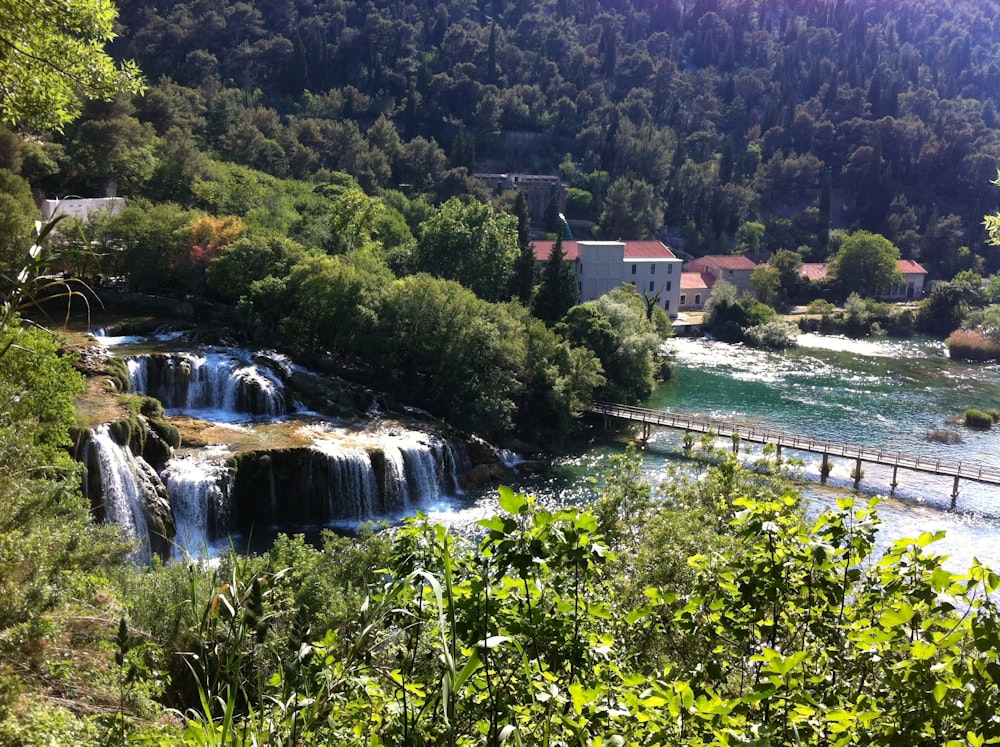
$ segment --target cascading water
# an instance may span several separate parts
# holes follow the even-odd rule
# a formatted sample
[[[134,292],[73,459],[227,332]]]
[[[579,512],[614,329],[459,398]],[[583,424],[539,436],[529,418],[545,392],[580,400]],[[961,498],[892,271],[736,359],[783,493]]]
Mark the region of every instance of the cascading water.
[[[377,519],[397,520],[419,509],[451,511],[454,505],[448,498],[460,492],[458,475],[472,466],[463,444],[456,448],[446,439],[383,419],[384,406],[373,408],[368,426],[339,424],[301,406],[289,407],[283,383],[310,376],[278,353],[203,347],[196,350],[124,355],[132,390],[158,398],[171,415],[193,415],[191,439],[219,446],[207,457],[201,448],[187,445],[176,456],[160,464],[162,484],[151,467],[128,467],[128,453],[118,455],[127,465],[115,469],[142,473],[159,483],[168,521],[178,532],[169,544],[161,540],[151,551],[166,556],[213,554],[231,539],[255,543],[276,531],[310,531],[327,526],[350,526]],[[153,529],[142,526],[144,515],[124,508],[135,503],[135,489],[105,479],[109,498],[117,504],[108,510],[108,521],[117,521],[137,540]],[[140,338],[107,339],[106,345],[143,344]],[[114,444],[105,425],[102,443],[110,448]]]
[[[169,494],[177,532],[173,543],[189,558],[212,554],[213,543],[226,535],[231,526],[232,518],[231,496],[234,481],[232,471],[223,463],[188,456],[170,460],[161,475]]]
[[[149,563],[153,553],[150,530],[150,513],[158,508],[163,509],[166,498],[162,483],[153,468],[143,458],[134,456],[129,449],[116,443],[111,434],[109,426],[105,424],[96,428],[87,447],[86,463],[90,469],[96,468],[99,474],[100,496],[90,496],[92,501],[98,504],[98,513],[103,515],[105,521],[119,525],[126,537],[137,544],[137,548],[133,553],[133,559],[139,563]],[[87,483],[94,484],[92,479]]]
[[[249,353],[205,351],[198,353],[172,353],[160,355],[145,355],[128,357],[127,362],[132,390],[156,397],[169,409],[190,412],[213,411],[224,419],[231,419],[233,415],[246,415],[265,418],[272,418],[284,415],[287,411],[282,380],[266,365],[261,365],[254,361]]]

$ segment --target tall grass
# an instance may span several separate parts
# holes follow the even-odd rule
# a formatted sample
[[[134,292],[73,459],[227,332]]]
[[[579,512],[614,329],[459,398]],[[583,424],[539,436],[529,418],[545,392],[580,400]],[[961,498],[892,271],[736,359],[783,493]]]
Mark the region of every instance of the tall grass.
[[[1000,360],[1000,341],[978,330],[959,329],[951,334],[946,341],[950,356],[954,359],[978,361]]]

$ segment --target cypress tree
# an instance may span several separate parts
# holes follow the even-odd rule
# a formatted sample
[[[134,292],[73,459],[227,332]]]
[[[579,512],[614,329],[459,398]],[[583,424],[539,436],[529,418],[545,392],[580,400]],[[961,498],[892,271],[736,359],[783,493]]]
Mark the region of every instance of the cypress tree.
[[[549,326],[556,324],[578,301],[578,286],[571,267],[566,261],[561,234],[558,234],[545,265],[542,281],[533,309],[534,314]]]

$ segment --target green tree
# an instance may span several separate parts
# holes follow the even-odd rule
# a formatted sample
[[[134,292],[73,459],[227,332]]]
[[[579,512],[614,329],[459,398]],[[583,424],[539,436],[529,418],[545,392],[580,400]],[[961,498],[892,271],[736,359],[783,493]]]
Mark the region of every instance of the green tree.
[[[137,67],[131,61],[117,65],[101,48],[113,38],[117,10],[113,4],[91,0],[60,5],[58,12],[39,12],[39,7],[21,0],[1,0],[0,15],[5,20],[0,35],[0,121],[37,129],[60,129],[79,114],[83,97],[110,99],[120,93],[137,94],[144,88]]]
[[[132,201],[117,215],[103,214],[92,220],[88,230],[100,247],[102,271],[107,275],[126,278],[128,289],[136,291],[175,291],[182,286],[181,275],[183,263],[191,250],[190,226],[201,214],[170,203],[153,204],[141,199]]]
[[[499,301],[505,298],[514,264],[519,254],[516,217],[495,212],[492,207],[474,200],[466,204],[452,197],[425,222],[414,249],[414,261],[417,270],[444,279],[454,280],[473,291],[479,297],[488,301]]]
[[[589,348],[600,360],[606,380],[606,384],[595,392],[595,396],[609,401],[630,403],[639,401],[650,394],[661,369],[660,350],[663,339],[654,322],[648,319],[643,298],[629,289],[618,288],[596,300],[572,307],[555,329],[574,345]]]
[[[763,264],[758,266],[753,270],[750,280],[752,286],[758,299],[769,306],[776,306],[782,298],[781,276],[777,268],[769,264]]]
[[[753,253],[759,251],[763,246],[765,232],[765,228],[764,224],[757,221],[748,221],[741,224],[736,235],[736,254],[743,254]]]
[[[5,169],[0,169],[0,274],[12,277],[21,269],[30,241],[32,223],[38,216],[38,211],[32,198],[30,186],[26,180]]]
[[[517,189],[512,212],[517,219],[517,229],[519,252],[511,277],[510,297],[518,300],[526,306],[530,304],[537,276],[536,262],[529,232],[530,222],[527,201],[522,191]]]
[[[578,286],[571,264],[565,261],[565,256],[561,234],[558,233],[542,271],[542,281],[533,302],[533,313],[550,327],[562,319],[566,312],[576,304],[579,297]]]
[[[860,230],[845,237],[832,261],[830,271],[842,288],[854,290],[864,297],[875,297],[903,280],[898,267],[900,256],[899,249],[883,236]]]
[[[487,303],[456,282],[434,278],[426,274],[419,274],[391,282],[377,310],[377,321],[369,341],[368,360],[378,361],[384,383],[392,390],[405,395],[406,399],[457,425],[485,434],[504,433],[511,427],[514,410],[513,395],[519,388],[516,374],[525,357],[516,323],[503,307]]]
[[[392,282],[392,274],[374,251],[358,250],[334,257],[312,254],[293,267],[285,282],[285,295],[287,302],[281,327],[283,339],[296,350],[311,354],[335,353],[357,355],[363,348],[374,322],[374,316],[382,290]]]
[[[221,254],[212,261],[208,268],[207,281],[208,287],[221,298],[231,301],[237,301],[249,292],[251,284],[269,277],[284,278],[296,263],[304,258],[305,248],[284,237],[261,237],[256,238],[241,238],[223,248]]]

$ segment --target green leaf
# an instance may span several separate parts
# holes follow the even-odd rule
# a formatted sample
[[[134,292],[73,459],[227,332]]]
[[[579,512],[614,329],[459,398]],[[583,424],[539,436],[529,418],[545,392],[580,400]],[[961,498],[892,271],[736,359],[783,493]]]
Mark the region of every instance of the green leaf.
[[[912,655],[915,660],[926,660],[932,657],[937,652],[937,647],[932,643],[919,639],[914,642],[912,649]]]
[[[512,514],[519,514],[523,513],[528,504],[528,500],[523,493],[515,493],[509,486],[501,486],[498,488],[499,496],[499,505],[505,511]]]
[[[913,607],[903,602],[898,608],[889,609],[881,616],[879,621],[881,626],[885,628],[891,628],[900,626],[908,623],[912,620],[914,613]]]

